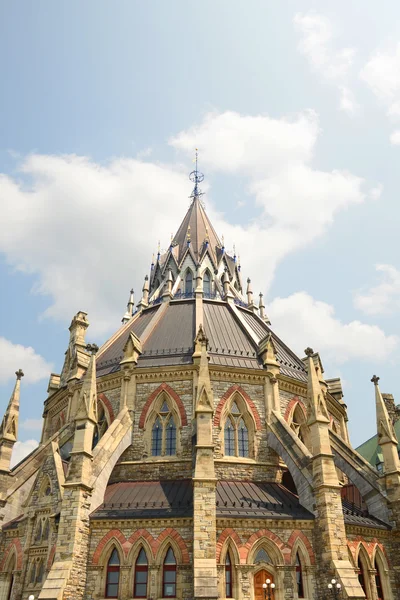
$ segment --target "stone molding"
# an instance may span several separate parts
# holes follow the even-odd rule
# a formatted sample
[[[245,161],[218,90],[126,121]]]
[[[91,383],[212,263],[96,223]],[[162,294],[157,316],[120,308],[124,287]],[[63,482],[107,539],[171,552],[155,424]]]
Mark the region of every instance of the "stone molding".
[[[139,421],[139,428],[143,430],[146,418],[151,406],[156,398],[163,392],[167,393],[175,402],[180,414],[181,422],[182,427],[187,425],[187,418],[186,411],[184,405],[182,401],[178,395],[167,383],[163,382],[158,388],[151,393],[146,402],[143,408]]]
[[[261,419],[257,409],[254,403],[249,396],[243,389],[240,385],[234,384],[226,391],[220,400],[218,404],[215,412],[214,421],[214,426],[219,427],[222,413],[224,407],[227,402],[236,392],[239,393],[247,404],[250,410],[253,415],[256,427],[256,430],[260,430],[262,426],[261,423]]]

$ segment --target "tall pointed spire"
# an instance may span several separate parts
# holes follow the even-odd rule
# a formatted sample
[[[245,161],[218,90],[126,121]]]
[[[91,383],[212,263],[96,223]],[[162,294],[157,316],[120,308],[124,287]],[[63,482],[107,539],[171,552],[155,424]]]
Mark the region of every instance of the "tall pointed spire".
[[[14,444],[17,440],[18,430],[19,408],[20,396],[20,386],[21,378],[25,375],[20,368],[15,374],[17,379],[4,416],[0,428],[0,471],[8,471],[10,468],[11,457]]]
[[[379,379],[375,374],[371,380],[375,387],[375,397],[376,413],[378,440],[380,446],[381,446],[384,462],[385,471],[388,472],[395,471],[400,469],[400,462],[398,454],[398,441],[384,401],[378,385]]]

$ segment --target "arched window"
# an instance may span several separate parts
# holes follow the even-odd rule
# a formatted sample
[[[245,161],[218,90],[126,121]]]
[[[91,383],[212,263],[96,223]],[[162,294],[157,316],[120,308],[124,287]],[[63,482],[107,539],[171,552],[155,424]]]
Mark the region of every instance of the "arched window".
[[[248,429],[244,420],[242,411],[239,408],[235,400],[233,401],[226,418],[224,429],[224,452],[226,456],[249,457],[249,438]]]
[[[93,437],[92,448],[94,448],[104,434],[108,427],[108,422],[106,416],[105,410],[102,402],[98,401],[97,404],[98,419],[94,429]]]
[[[49,537],[50,528],[49,519],[46,519],[46,520],[44,524],[42,538],[45,541],[47,541]]]
[[[171,456],[176,455],[176,426],[174,417],[166,401],[164,400],[160,409],[157,414],[156,419],[152,428],[152,443],[151,452],[152,456]]]
[[[176,561],[174,553],[171,547],[169,547],[164,561],[163,568],[163,598],[176,597]]]
[[[296,578],[297,592],[298,598],[304,598],[304,588],[303,579],[302,564],[298,552],[296,555]]]
[[[366,590],[365,579],[364,569],[363,564],[360,557],[358,559],[358,567],[359,571],[358,578],[360,585],[362,588],[366,596],[367,596]]]
[[[8,574],[8,585],[9,585],[8,589],[7,600],[10,600],[13,589],[14,579],[14,574],[13,572],[15,568],[16,564],[15,555],[14,555],[9,563],[7,570]]]
[[[39,544],[41,542],[42,536],[42,523],[41,519],[38,519],[35,532],[35,536],[34,540],[35,544]]]
[[[385,600],[381,576],[381,572],[380,567],[377,560],[375,558],[375,566],[376,572],[375,579],[377,594],[377,600]]]
[[[211,280],[210,275],[208,270],[206,270],[203,276],[203,291],[204,297],[210,297],[211,295]]]
[[[306,417],[302,408],[299,403],[297,403],[293,412],[292,421],[290,427],[296,434],[306,447],[310,448],[309,430],[306,424]]]
[[[135,567],[134,590],[134,598],[147,598],[148,571],[148,563],[146,554],[144,549],[141,548],[136,561]]]
[[[272,564],[272,562],[269,555],[265,549],[261,548],[262,549],[259,549],[255,557],[254,562],[255,564],[260,563],[268,563]]]
[[[229,554],[227,551],[225,562],[225,597],[228,598],[232,598],[233,596],[233,591],[232,570],[232,566]]]
[[[36,583],[40,583],[43,581],[44,571],[44,564],[42,560],[38,563],[37,567],[36,576]]]
[[[106,579],[106,583],[105,598],[118,598],[118,593],[120,574],[120,561],[118,553],[115,547],[112,552],[107,565]]]
[[[188,269],[185,279],[185,294],[189,296],[192,295],[193,291],[193,276],[191,271],[189,270]]]
[[[36,563],[34,560],[31,565],[30,572],[29,582],[32,584],[34,584],[36,579]]]

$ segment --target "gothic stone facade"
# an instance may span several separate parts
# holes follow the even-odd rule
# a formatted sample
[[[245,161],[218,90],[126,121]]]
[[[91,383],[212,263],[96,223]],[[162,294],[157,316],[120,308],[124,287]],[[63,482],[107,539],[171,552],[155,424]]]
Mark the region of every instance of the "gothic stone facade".
[[[342,585],[342,598],[395,600],[400,597],[400,472],[396,439],[375,378],[379,435],[385,462],[385,472],[379,473],[350,446],[347,429],[347,415],[339,379],[325,380],[320,356],[308,348],[302,361],[282,343],[269,326],[261,298],[258,308],[254,305],[250,282],[244,296],[236,257],[228,257],[195,194],[191,207],[166,255],[158,256],[135,314],[131,297],[121,329],[100,348],[86,343],[87,315],[79,311],[70,325],[70,341],[61,375],[51,375],[40,446],[17,466],[10,470],[11,451],[17,435],[21,372],[0,430],[0,600],[18,600],[30,597],[52,600],[82,600],[150,598],[262,600],[265,579],[274,583],[273,600],[326,599],[327,585],[333,576]]]

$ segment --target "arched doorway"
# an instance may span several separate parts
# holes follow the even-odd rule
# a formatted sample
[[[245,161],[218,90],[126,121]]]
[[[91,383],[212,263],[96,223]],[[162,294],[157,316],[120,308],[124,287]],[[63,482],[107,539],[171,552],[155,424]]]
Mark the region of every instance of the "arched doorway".
[[[266,570],[262,569],[254,574],[254,600],[264,600],[264,592],[263,585],[268,578],[272,582],[274,582],[273,575]],[[271,599],[274,599],[274,594],[271,589]],[[268,599],[268,594],[267,597]]]

